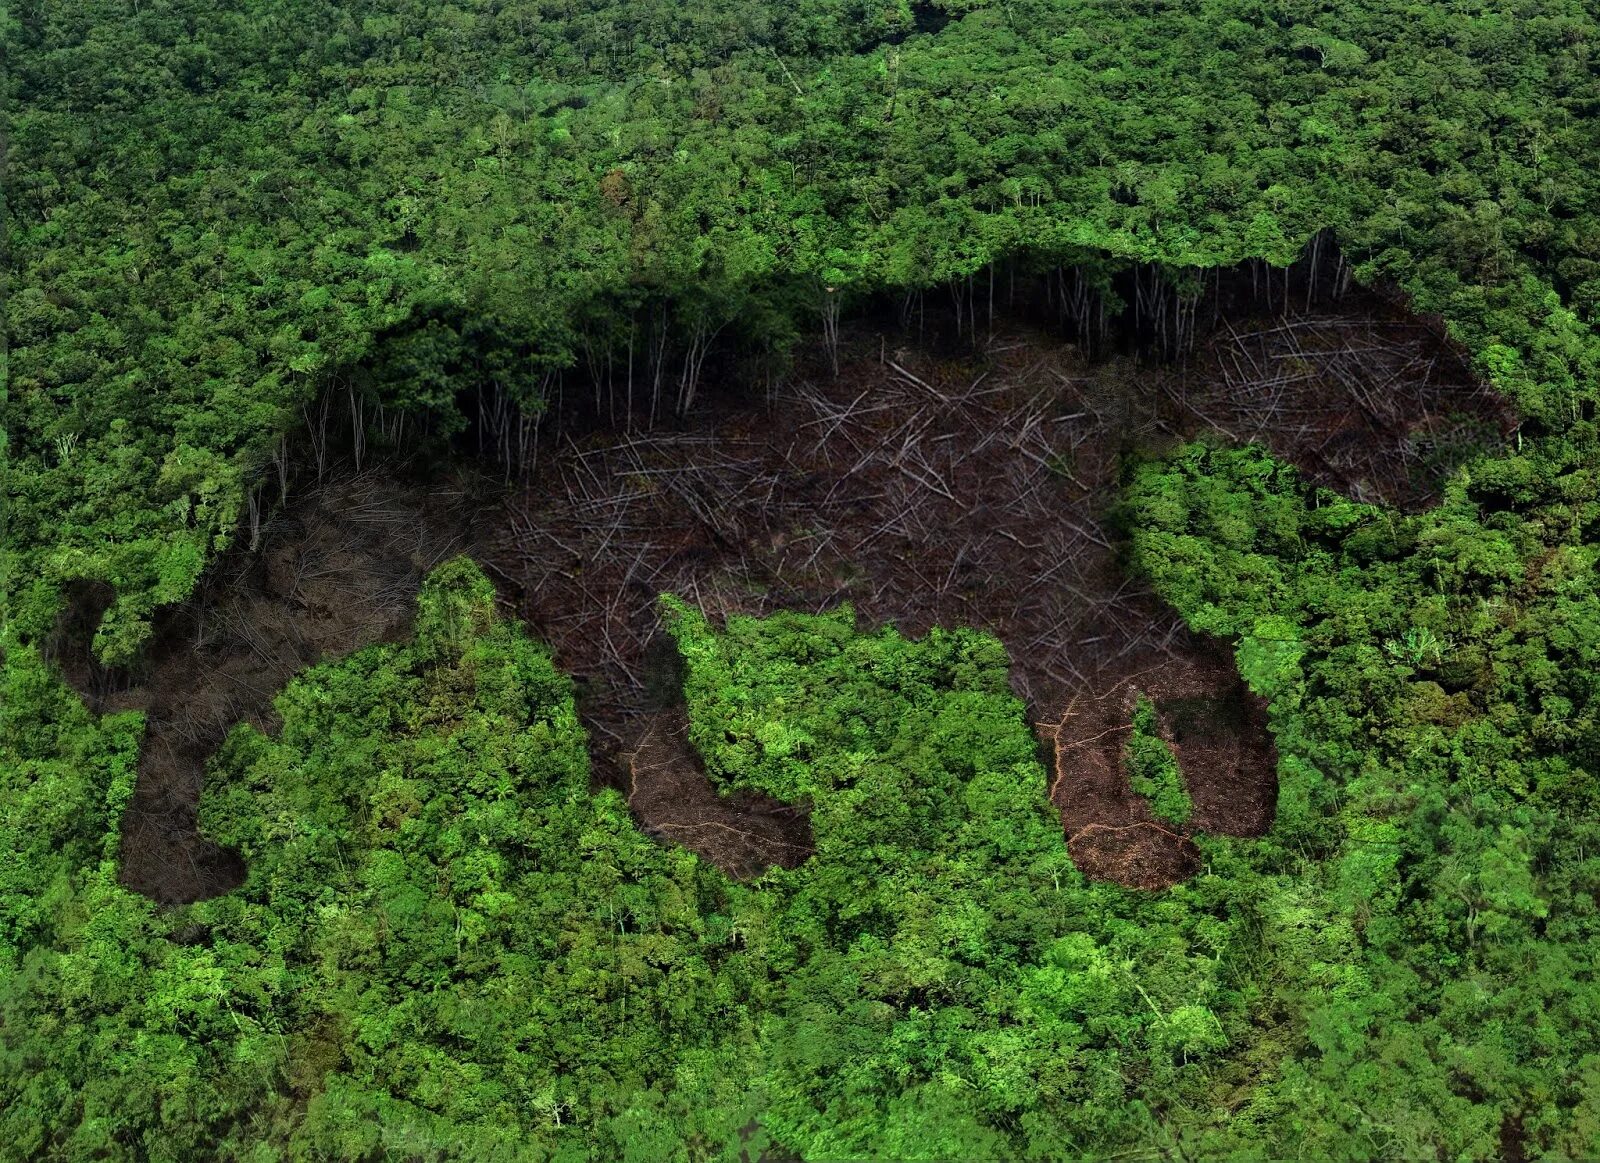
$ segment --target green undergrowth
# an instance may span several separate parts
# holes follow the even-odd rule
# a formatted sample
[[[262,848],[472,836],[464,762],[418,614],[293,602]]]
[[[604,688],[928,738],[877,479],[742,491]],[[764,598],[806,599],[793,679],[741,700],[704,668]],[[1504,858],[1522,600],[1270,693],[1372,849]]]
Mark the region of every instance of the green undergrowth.
[[[1314,934],[1278,924],[1293,908],[1292,856],[1271,845],[1211,844],[1207,871],[1168,893],[1151,895],[1085,882],[1072,866],[1023,709],[1008,687],[1004,649],[973,630],[937,630],[914,642],[889,629],[862,634],[847,607],[828,615],[733,618],[718,632],[682,603],[668,601],[672,629],[686,660],[692,737],[717,782],[809,804],[817,855],[797,870],[769,874],[773,932],[786,935],[777,964],[785,970],[765,1029],[773,1062],[765,1124],[806,1158],[1051,1158],[1200,1141],[1218,1094],[1244,1081],[1251,1056],[1281,1053],[1292,1026],[1250,1021],[1285,973],[1323,981],[1338,947],[1338,930]]]
[[[465,559],[437,570],[423,591],[415,642],[374,648],[303,673],[276,700],[284,725],[275,738],[241,725],[213,762],[200,815],[205,832],[245,856],[249,877],[233,894],[167,914],[116,885],[110,860],[139,731],[129,717],[64,723],[83,744],[78,764],[19,754],[8,733],[7,795],[29,786],[62,810],[8,816],[6,868],[31,878],[7,894],[0,1049],[0,1123],[7,1157],[546,1158],[563,1151],[600,1158],[665,1159],[687,1139],[722,1143],[742,1124],[756,1029],[736,999],[750,992],[739,965],[728,963],[732,885],[692,856],[645,840],[615,793],[589,794],[587,756],[568,681],[554,670],[547,651],[494,615],[492,587]],[[31,844],[59,851],[55,860],[28,859]],[[38,670],[20,659],[7,675]]]
[[[669,626],[684,656],[692,739],[718,785],[763,792],[808,807],[817,852],[802,865],[738,885],[686,851],[646,840],[614,791],[592,792],[570,684],[519,627],[496,617],[490,585],[464,560],[441,568],[423,590],[415,639],[309,669],[279,696],[277,736],[240,726],[213,763],[200,815],[207,834],[242,851],[250,873],[231,895],[167,913],[116,885],[114,856],[141,735],[138,715],[89,716],[25,644],[9,644],[0,736],[5,879],[0,884],[0,1153],[21,1157],[728,1158],[769,1148],[811,1158],[1069,1158],[1121,1150],[1334,1158],[1410,1157],[1441,1143],[1465,1158],[1495,1155],[1508,1116],[1546,1150],[1577,1157],[1592,1133],[1593,793],[1550,711],[1582,668],[1531,673],[1526,646],[1496,617],[1495,593],[1557,630],[1590,608],[1592,564],[1545,556],[1459,607],[1390,607],[1407,572],[1496,559],[1440,539],[1449,511],[1403,519],[1311,490],[1261,452],[1191,447],[1141,470],[1131,490],[1140,560],[1197,626],[1238,636],[1241,670],[1269,703],[1282,761],[1278,825],[1256,841],[1199,837],[1204,866],[1193,880],[1154,895],[1085,882],[1072,866],[1001,645],[974,631],[937,629],[921,640],[856,629],[850,612],[731,619],[723,629],[668,598]],[[1425,625],[1447,649],[1421,647],[1412,627]]]
[[[1146,798],[1156,819],[1178,826],[1187,823],[1193,808],[1176,755],[1160,733],[1155,704],[1141,693],[1137,698],[1132,718],[1131,733],[1126,749],[1125,764],[1132,790]]]
[[[1278,835],[1321,859],[1310,882],[1325,893],[1317,923],[1346,922],[1359,937],[1348,971],[1371,984],[1339,997],[1306,998],[1307,1046],[1258,1091],[1250,1110],[1315,1101],[1327,1114],[1305,1124],[1311,1153],[1415,1157],[1434,1150],[1460,1157],[1496,1157],[1513,1130],[1521,1149],[1560,1158],[1589,1157],[1600,1142],[1600,990],[1594,974],[1600,929],[1600,788],[1594,779],[1600,748],[1593,697],[1600,660],[1599,550],[1577,538],[1600,519],[1600,464],[1585,456],[1542,462],[1536,475],[1505,461],[1479,463],[1454,480],[1443,505],[1423,515],[1402,516],[1315,490],[1260,449],[1225,449],[1196,444],[1136,472],[1127,503],[1136,561],[1194,628],[1234,638],[1243,675],[1269,702],[1281,763]]]
[[[7,801],[36,807],[6,815],[0,1046],[0,1131],[15,1157],[111,1157],[734,1158],[767,1142],[809,1158],[1059,1158],[1106,1147],[1150,1149],[1224,1131],[1215,1103],[1292,1045],[1296,1023],[1262,1008],[1295,981],[1338,986],[1339,933],[1300,925],[1292,855],[1269,844],[1208,843],[1208,870],[1164,895],[1086,884],[1072,867],[1000,644],[972,631],[935,631],[922,640],[856,632],[849,613],[733,620],[723,631],[669,599],[673,632],[685,654],[693,736],[716,780],[808,804],[817,853],[803,865],[736,885],[686,851],[644,839],[614,791],[592,792],[570,684],[517,625],[496,619],[490,585],[463,559],[428,580],[413,642],[378,646],[304,672],[278,698],[279,734],[238,727],[212,765],[200,816],[207,835],[242,852],[249,875],[230,895],[167,913],[117,886],[112,858],[139,738],[138,716],[89,717],[22,647],[7,668],[7,715],[31,723],[50,701],[79,749],[66,761],[54,736],[0,734]]]

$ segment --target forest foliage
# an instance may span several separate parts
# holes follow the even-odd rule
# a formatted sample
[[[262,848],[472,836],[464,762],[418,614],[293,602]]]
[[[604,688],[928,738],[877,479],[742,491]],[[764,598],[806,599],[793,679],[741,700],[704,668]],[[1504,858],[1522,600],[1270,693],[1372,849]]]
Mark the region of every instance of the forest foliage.
[[[158,606],[180,599],[234,528],[284,438],[325,402],[389,432],[401,412],[438,432],[461,426],[457,395],[483,389],[536,413],[556,376],[620,378],[670,402],[691,395],[709,343],[771,359],[845,303],[967,279],[1003,262],[1034,270],[1077,266],[1096,287],[1133,263],[1155,264],[1175,282],[1254,258],[1282,265],[1326,227],[1364,279],[1390,279],[1447,322],[1524,414],[1529,437],[1589,418],[1596,365],[1590,327],[1600,304],[1593,13],[1581,0],[1524,0],[1508,7],[1410,3],[1165,6],[1096,0],[791,5],[703,2],[308,4],[301,0],[28,0],[12,7],[8,50],[9,616],[24,635],[48,625],[67,579],[105,580],[119,593],[96,644],[108,661],[131,657]]]
[[[58,740],[5,733],[6,797],[90,794],[71,811],[12,813],[8,827],[0,1125],[17,1155],[420,1157],[737,1158],[758,1118],[760,1134],[806,1157],[1059,1157],[1080,1142],[1139,1144],[1212,1124],[1213,1093],[1235,1070],[1222,1050],[1284,1036],[1251,1018],[1248,1004],[1286,964],[1254,953],[1285,880],[1233,848],[1217,847],[1210,872],[1162,897],[1084,881],[1071,864],[1022,708],[1007,687],[1005,651],[972,631],[857,634],[850,613],[737,620],[717,633],[692,608],[671,601],[696,736],[720,782],[802,799],[811,809],[817,854],[803,865],[736,885],[691,853],[643,837],[616,791],[592,792],[570,684],[519,627],[495,617],[493,587],[461,558],[429,577],[412,643],[375,647],[305,672],[279,696],[277,736],[241,724],[215,759],[200,816],[205,833],[244,855],[249,877],[233,894],[166,912],[117,885],[111,860],[138,724],[59,707],[79,752],[63,759]],[[32,712],[48,686],[35,656],[8,665],[9,706]],[[1287,957],[1313,958],[1329,938],[1300,933]]]
[[[1600,347],[1600,91],[1593,6],[1574,0],[1160,5],[1140,0],[756,4],[23,0],[6,10],[5,513],[0,556],[0,1152],[16,1157],[734,1157],[770,1144],[809,1157],[1057,1158],[1138,1150],[1202,1157],[1591,1157],[1600,1146],[1600,838],[1596,832]],[[1200,837],[1201,874],[1161,895],[1084,882],[1070,862],[1000,644],[968,630],[858,632],[848,611],[709,624],[688,604],[666,602],[686,671],[692,737],[715,781],[807,807],[817,854],[745,885],[638,832],[618,795],[592,789],[570,684],[461,561],[428,582],[414,638],[313,667],[279,695],[277,735],[240,726],[213,762],[201,816],[208,834],[247,856],[245,885],[221,898],[166,912],[117,884],[118,826],[137,771],[141,717],[91,714],[43,655],[68,582],[106,581],[118,594],[95,648],[125,662],[240,528],[294,431],[331,406],[378,439],[460,431],[464,394],[487,392],[535,415],[562,377],[685,403],[709,349],[770,365],[844,306],[1012,271],[1078,270],[1115,310],[1112,275],[1148,263],[1175,287],[1254,259],[1279,270],[1325,229],[1363,280],[1390,283],[1439,316],[1522,418],[1512,450],[1462,466],[1433,511],[1405,516],[1319,491],[1262,451],[1193,444],[1128,469],[1124,507],[1133,564],[1195,629],[1231,640],[1242,675],[1267,701],[1281,765],[1277,824],[1258,841]],[[1169,767],[1152,748],[1133,760],[1175,814]]]
[[[1533,845],[1582,846],[1590,827],[1561,818],[1592,792],[1570,777],[1508,813],[1493,788],[1397,787],[1336,692],[1308,695],[1316,671],[1292,613],[1260,618],[1239,646],[1286,750],[1279,824],[1260,841],[1201,837],[1205,868],[1193,880],[1156,894],[1085,882],[1072,863],[1000,644],[971,630],[860,633],[850,612],[731,619],[720,631],[684,602],[665,600],[685,667],[693,736],[715,781],[808,806],[817,852],[804,864],[737,885],[687,851],[643,837],[616,791],[592,791],[570,684],[519,627],[496,616],[491,585],[463,558],[428,579],[413,639],[312,668],[279,695],[277,736],[241,725],[215,759],[202,808],[203,829],[247,858],[247,882],[229,895],[166,912],[116,884],[113,856],[140,735],[135,715],[93,720],[26,650],[7,661],[7,814],[2,1125],[18,1156],[319,1156],[735,1158],[756,1139],[815,1158],[1054,1158],[1117,1149],[1408,1158],[1442,1143],[1467,1156],[1494,1155],[1507,1110],[1568,1156],[1589,1142],[1586,1035],[1589,861],[1542,871]],[[1207,481],[1294,486],[1281,471],[1258,475],[1262,455],[1208,453]],[[1381,650],[1386,678],[1412,700],[1413,672]],[[1410,1054],[1395,1062],[1396,1019],[1409,1026]]]
[[[1584,1157],[1600,1142],[1594,1023],[1597,876],[1594,688],[1600,635],[1595,546],[1573,538],[1592,521],[1594,464],[1550,465],[1536,499],[1512,500],[1496,488],[1507,461],[1481,462],[1455,478],[1443,505],[1406,517],[1312,489],[1260,450],[1196,446],[1138,470],[1128,494],[1130,529],[1138,562],[1192,625],[1235,639],[1241,672],[1270,702],[1281,759],[1277,835],[1317,861],[1309,878],[1359,937],[1361,992],[1309,1006],[1306,1031],[1315,1052],[1280,1067],[1282,1083],[1323,1104],[1346,1133],[1381,1127],[1375,1146],[1410,1158],[1444,1142],[1456,1153],[1487,1157],[1504,1149],[1503,1133],[1558,1157]]]
[[[1193,806],[1175,752],[1162,734],[1155,705],[1147,696],[1140,694],[1137,698],[1131,720],[1130,735],[1126,749],[1125,764],[1131,789],[1146,799],[1154,816],[1165,823],[1180,826],[1188,822]]]

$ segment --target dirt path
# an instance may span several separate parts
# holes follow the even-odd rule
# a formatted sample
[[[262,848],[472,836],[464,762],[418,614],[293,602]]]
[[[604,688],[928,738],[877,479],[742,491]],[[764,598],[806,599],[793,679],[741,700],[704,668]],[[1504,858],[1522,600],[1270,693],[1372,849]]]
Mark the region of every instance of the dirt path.
[[[638,740],[625,758],[628,770],[627,802],[649,835],[699,851],[715,852],[719,867],[738,879],[751,878],[773,865],[795,867],[811,855],[813,850],[803,810],[766,797],[745,793],[719,795],[687,737],[688,720],[682,707],[645,716]]]
[[[1188,877],[1199,867],[1200,855],[1189,836],[1194,833],[1242,836],[1261,835],[1272,825],[1276,806],[1276,754],[1268,732],[1265,705],[1244,686],[1224,645],[1172,653],[1118,676],[1105,674],[1095,689],[1072,696],[1057,723],[1040,725],[1055,754],[1050,797],[1059,808],[1073,861],[1088,877],[1157,890]],[[1162,824],[1153,817],[1148,803],[1130,788],[1124,765],[1136,699],[1143,694],[1155,704],[1160,733],[1173,748],[1192,802],[1192,815],[1182,829]]]

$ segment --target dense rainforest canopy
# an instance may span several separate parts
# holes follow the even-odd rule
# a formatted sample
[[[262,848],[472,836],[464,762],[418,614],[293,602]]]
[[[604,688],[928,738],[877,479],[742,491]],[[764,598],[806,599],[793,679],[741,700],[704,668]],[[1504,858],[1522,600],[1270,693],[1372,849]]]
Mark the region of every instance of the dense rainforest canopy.
[[[1600,339],[1600,19],[1584,0],[1490,3],[956,0],[945,3],[321,3],[300,0],[19,0],[4,12],[4,504],[0,534],[0,1153],[9,1157],[635,1158],[1591,1157],[1600,1151],[1600,658]],[[1521,421],[1509,448],[1456,469],[1435,508],[1410,515],[1322,490],[1260,448],[1191,443],[1127,465],[1119,507],[1129,565],[1196,630],[1224,638],[1268,711],[1279,758],[1277,822],[1259,840],[1197,835],[1198,875],[1158,893],[1086,880],[1049,805],[1046,769],[995,639],[954,625],[917,637],[857,626],[850,611],[712,622],[680,594],[661,607],[681,659],[690,738],[715,786],[809,809],[811,857],[744,882],[639,829],[618,792],[594,788],[572,686],[465,559],[431,573],[412,635],[309,668],[278,695],[273,723],[240,725],[211,760],[199,824],[244,860],[243,884],[216,898],[166,909],[119,883],[118,842],[146,727],[140,712],[96,713],[64,680],[52,642],[73,595],[96,583],[115,596],[92,637],[103,664],[136,664],[157,621],[286,489],[298,441],[322,454],[330,408],[363,440],[437,449],[489,406],[503,452],[565,387],[628,389],[641,412],[691,411],[706,367],[755,393],[787,368],[801,336],[835,344],[841,314],[947,286],[968,306],[985,283],[1068,270],[1098,311],[1116,316],[1133,270],[1190,304],[1221,271],[1247,263],[1265,278],[1331,242],[1357,281],[1392,288],[1444,325]],[[1175,828],[1193,808],[1148,702],[1138,704],[1127,759],[1131,785]]]

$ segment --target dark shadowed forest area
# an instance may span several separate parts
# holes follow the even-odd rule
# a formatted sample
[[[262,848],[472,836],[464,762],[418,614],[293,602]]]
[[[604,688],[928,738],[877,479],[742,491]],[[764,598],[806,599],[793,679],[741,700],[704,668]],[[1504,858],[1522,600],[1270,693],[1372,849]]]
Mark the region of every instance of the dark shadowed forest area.
[[[0,1158],[553,1160],[1584,1159],[1600,1154],[1600,22],[1584,1],[930,0],[926,2],[551,0],[20,0],[0,14],[3,43],[0,605]]]

